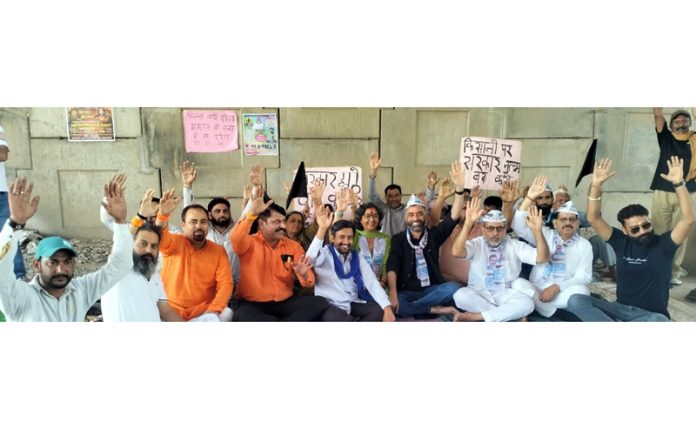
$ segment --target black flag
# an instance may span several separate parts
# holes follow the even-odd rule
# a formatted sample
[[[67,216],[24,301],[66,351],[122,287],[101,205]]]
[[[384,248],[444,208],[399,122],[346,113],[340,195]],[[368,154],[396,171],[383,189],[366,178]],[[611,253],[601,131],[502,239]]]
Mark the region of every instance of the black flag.
[[[288,208],[291,202],[295,198],[299,198],[301,197],[308,198],[307,189],[308,184],[305,169],[304,161],[302,161],[299,166],[286,201],[286,209]]]
[[[593,139],[593,141],[589,149],[587,154],[583,165],[577,179],[576,184],[576,189],[584,176],[592,174],[594,168],[596,155],[597,143],[597,139]]]

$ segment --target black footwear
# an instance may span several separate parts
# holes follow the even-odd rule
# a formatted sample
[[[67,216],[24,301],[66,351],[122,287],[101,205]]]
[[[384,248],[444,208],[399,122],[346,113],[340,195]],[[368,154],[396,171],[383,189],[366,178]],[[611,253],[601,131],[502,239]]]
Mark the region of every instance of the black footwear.
[[[692,302],[696,303],[696,289],[692,289],[685,297],[685,300],[688,302]]]

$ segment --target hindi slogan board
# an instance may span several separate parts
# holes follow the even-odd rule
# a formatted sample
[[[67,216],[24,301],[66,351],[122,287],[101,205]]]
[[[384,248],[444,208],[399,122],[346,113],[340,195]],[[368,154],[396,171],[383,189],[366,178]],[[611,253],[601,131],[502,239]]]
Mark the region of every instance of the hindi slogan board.
[[[460,159],[467,171],[467,187],[472,188],[478,184],[482,190],[498,190],[505,181],[519,180],[520,172],[521,148],[522,144],[520,141],[478,137],[463,137],[461,142]]]
[[[274,113],[261,113],[246,114],[242,114],[244,147],[245,155],[250,156],[254,155],[263,156],[278,156],[278,150],[277,115]]]
[[[335,194],[337,190],[347,188],[358,195],[359,204],[362,202],[362,176],[361,167],[352,166],[348,167],[314,167],[305,169],[308,184],[307,193],[310,197],[309,199],[299,198],[295,203],[296,210],[300,210],[309,203],[310,211],[313,207],[310,191],[316,181],[323,180],[326,185],[322,198],[323,204],[330,204],[335,207]],[[297,171],[293,170],[293,178]]]
[[[183,117],[184,135],[186,152],[221,152],[237,150],[239,148],[238,143],[237,111],[213,110],[183,110]]]
[[[115,135],[113,117],[113,111],[111,107],[66,107],[68,135],[68,141],[115,141]]]

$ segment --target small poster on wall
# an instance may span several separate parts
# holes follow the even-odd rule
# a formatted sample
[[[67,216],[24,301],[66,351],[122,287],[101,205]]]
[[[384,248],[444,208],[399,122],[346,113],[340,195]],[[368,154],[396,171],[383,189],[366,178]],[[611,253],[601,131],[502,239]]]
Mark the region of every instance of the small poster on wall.
[[[245,155],[250,156],[254,155],[265,156],[278,156],[278,136],[277,115],[274,113],[256,113],[246,114],[242,114],[244,146]]]
[[[222,152],[231,151],[239,149],[238,140],[238,116],[236,111],[222,110],[183,110],[183,119],[184,135],[186,152]]]
[[[113,115],[113,111],[112,107],[66,107],[67,128],[69,141],[115,141],[115,136]]]
[[[461,141],[460,158],[467,171],[467,184],[478,185],[484,190],[498,190],[503,183],[513,180],[519,180],[521,164],[521,154],[522,142],[515,140],[500,139],[485,137],[463,137]]]

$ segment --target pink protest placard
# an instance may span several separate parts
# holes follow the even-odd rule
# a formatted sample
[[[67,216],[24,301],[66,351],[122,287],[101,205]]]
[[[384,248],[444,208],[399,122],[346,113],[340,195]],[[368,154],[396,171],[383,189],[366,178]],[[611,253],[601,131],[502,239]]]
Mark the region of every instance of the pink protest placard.
[[[186,152],[221,152],[237,150],[239,148],[238,143],[238,116],[236,111],[222,110],[183,110],[183,120],[185,144]]]
[[[521,149],[521,141],[479,137],[463,137],[461,142],[460,159],[467,171],[467,187],[472,188],[478,184],[482,190],[498,190],[505,181],[519,180],[520,173]]]

